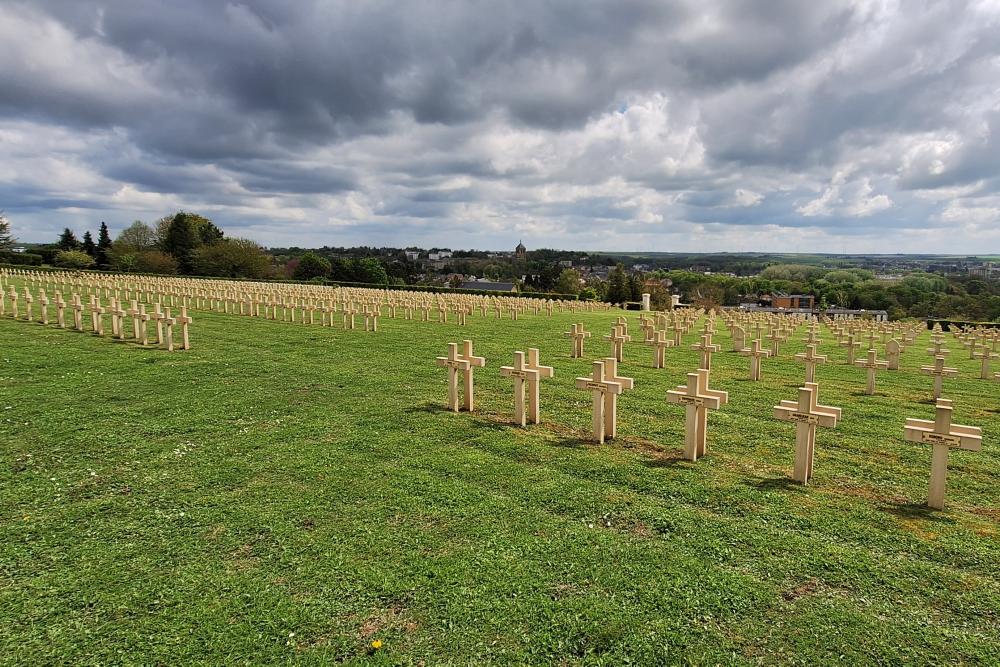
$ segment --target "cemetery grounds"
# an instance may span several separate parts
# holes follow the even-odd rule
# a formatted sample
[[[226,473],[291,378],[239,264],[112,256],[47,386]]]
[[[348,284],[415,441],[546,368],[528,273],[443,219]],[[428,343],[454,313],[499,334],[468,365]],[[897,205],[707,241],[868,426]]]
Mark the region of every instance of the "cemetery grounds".
[[[954,400],[955,422],[983,427],[982,452],[951,452],[945,511],[925,508],[931,449],[902,440],[905,418],[933,419],[932,380],[917,370],[929,361],[927,331],[903,355],[899,372],[879,372],[877,395],[864,396],[865,370],[845,365],[846,352],[824,328],[820,349],[831,361],[817,369],[822,403],[843,408],[843,422],[817,434],[815,476],[807,488],[790,480],[795,426],[774,419],[772,406],[796,396],[805,371],[791,356],[804,350],[801,327],[775,359],[764,359],[761,382],[747,381],[749,360],[731,351],[729,335],[720,325],[710,384],[729,393],[729,405],[708,415],[708,456],[694,463],[681,459],[685,411],[664,398],[697,367],[697,325],[666,357],[666,369],[651,368],[652,348],[629,342],[619,373],[635,378],[635,389],[619,398],[618,437],[601,447],[589,441],[591,396],[573,386],[610,347],[603,339],[620,312],[524,315],[518,321],[473,315],[466,326],[383,317],[376,334],[193,310],[192,349],[178,354],[38,324],[0,319],[0,664],[361,663],[383,664],[942,663],[1000,664],[1000,382],[978,380],[978,364],[950,337],[948,364],[961,370],[958,379],[945,379],[945,397]],[[512,427],[512,383],[497,370],[531,346],[556,373],[541,383],[541,425]],[[469,338],[488,365],[476,371],[476,413],[446,411],[446,371],[434,364],[450,343]],[[574,321],[593,332],[582,359],[571,359],[566,332]]]

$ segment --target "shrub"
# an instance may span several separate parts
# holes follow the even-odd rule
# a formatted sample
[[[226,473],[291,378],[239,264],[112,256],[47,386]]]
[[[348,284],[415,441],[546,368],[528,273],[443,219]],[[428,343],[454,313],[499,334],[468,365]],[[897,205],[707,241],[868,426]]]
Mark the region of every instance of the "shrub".
[[[61,251],[56,254],[55,260],[55,264],[60,267],[76,269],[85,269],[93,267],[96,262],[94,258],[85,252],[74,250],[69,251]]]
[[[156,250],[148,250],[137,254],[135,258],[135,268],[137,272],[170,275],[174,275],[178,273],[179,265],[177,260],[172,255]]]

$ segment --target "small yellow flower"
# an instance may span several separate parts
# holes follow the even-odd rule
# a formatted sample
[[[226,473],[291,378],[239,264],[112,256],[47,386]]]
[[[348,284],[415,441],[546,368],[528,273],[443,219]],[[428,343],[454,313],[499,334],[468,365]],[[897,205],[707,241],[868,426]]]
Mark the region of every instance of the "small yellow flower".
[[[382,647],[382,643],[381,640],[375,640],[371,642],[371,646],[374,650],[378,650]]]

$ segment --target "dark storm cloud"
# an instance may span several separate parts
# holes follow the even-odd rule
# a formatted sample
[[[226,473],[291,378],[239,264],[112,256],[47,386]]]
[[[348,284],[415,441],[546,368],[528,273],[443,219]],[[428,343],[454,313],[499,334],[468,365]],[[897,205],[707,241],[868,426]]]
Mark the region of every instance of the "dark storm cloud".
[[[574,2],[570,1],[413,2],[121,0],[9,0],[0,7],[0,155],[19,164],[17,173],[0,176],[0,207],[10,211],[121,210],[118,227],[171,206],[198,207],[235,226],[267,218],[301,244],[322,243],[326,234],[362,235],[383,228],[425,237],[436,227],[446,241],[464,233],[468,246],[500,240],[506,229],[554,245],[569,245],[599,224],[652,239],[709,224],[724,228],[713,240],[767,225],[832,234],[919,223],[941,229],[941,239],[965,218],[1000,222],[997,199],[1000,29],[997,9],[985,2],[912,3],[824,0]],[[30,217],[18,229],[38,227]]]

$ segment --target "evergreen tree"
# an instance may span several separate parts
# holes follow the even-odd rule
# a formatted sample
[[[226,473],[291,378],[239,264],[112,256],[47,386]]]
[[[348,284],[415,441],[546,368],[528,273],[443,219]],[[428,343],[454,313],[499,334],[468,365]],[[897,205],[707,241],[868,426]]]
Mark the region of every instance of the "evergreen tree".
[[[84,233],[81,247],[82,251],[94,258],[96,258],[97,250],[96,244],[94,243],[91,232],[89,230]]]
[[[57,249],[64,251],[78,250],[80,247],[80,243],[72,230],[68,228],[64,228],[63,232],[60,235],[57,245]]]
[[[605,301],[615,304],[622,303],[630,299],[630,291],[628,283],[628,278],[625,272],[623,264],[619,263],[615,267],[609,274],[607,295]]]
[[[0,250],[6,250],[13,246],[16,240],[12,235],[11,228],[9,221],[2,211],[0,211]]]
[[[98,242],[96,248],[95,260],[98,267],[104,269],[110,267],[110,251],[112,246],[112,242],[107,225],[102,221],[100,226]]]
[[[194,224],[186,213],[181,212],[174,216],[169,226],[163,243],[164,251],[174,256],[178,263],[181,273],[191,273],[193,265],[193,252],[200,244],[200,239]]]

